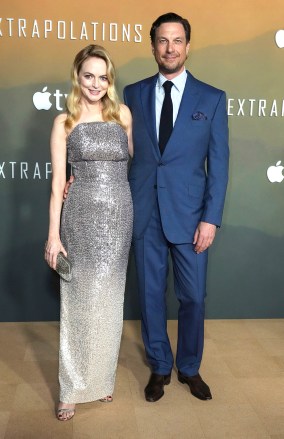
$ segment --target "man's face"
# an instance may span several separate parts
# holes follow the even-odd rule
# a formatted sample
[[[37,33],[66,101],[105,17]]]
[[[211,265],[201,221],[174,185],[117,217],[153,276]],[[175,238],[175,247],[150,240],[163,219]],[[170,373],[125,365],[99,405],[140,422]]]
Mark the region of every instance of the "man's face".
[[[152,44],[152,50],[160,72],[169,79],[173,78],[183,71],[189,48],[190,43],[186,43],[186,37],[184,28],[181,23],[163,23],[156,29],[155,40]]]

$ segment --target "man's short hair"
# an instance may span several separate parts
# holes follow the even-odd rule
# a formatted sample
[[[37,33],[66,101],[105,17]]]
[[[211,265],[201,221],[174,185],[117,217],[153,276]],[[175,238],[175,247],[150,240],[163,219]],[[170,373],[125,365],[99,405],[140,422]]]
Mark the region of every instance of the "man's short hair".
[[[161,15],[157,18],[152,25],[150,32],[150,34],[151,42],[154,43],[155,41],[156,30],[161,24],[166,23],[180,23],[184,27],[186,38],[186,40],[187,44],[190,40],[191,30],[190,22],[189,24],[188,20],[172,12]]]

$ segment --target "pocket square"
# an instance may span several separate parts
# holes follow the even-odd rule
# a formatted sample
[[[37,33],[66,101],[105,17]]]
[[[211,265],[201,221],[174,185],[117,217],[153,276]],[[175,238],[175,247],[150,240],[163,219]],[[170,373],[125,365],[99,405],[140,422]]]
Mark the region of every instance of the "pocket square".
[[[194,113],[193,112],[192,119],[195,120],[207,120],[207,116],[203,113],[199,111],[198,111]]]

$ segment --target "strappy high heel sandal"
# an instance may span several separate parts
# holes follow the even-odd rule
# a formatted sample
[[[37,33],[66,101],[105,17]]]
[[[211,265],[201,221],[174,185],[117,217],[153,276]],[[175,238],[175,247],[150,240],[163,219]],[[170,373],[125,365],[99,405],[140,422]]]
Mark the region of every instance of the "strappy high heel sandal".
[[[68,421],[72,419],[74,417],[75,413],[75,406],[72,408],[58,408],[57,411],[56,415],[58,420],[61,421]]]
[[[113,402],[113,397],[110,395],[107,396],[103,398],[99,399],[99,401],[105,403],[109,403]]]

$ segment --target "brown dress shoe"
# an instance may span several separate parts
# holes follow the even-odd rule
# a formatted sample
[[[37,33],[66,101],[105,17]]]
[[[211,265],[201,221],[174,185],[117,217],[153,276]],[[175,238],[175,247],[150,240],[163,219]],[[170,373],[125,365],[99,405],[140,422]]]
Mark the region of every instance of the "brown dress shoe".
[[[145,388],[145,395],[146,401],[151,402],[155,402],[159,400],[164,394],[164,385],[168,385],[170,383],[171,379],[171,374],[167,375],[161,375],[154,373],[152,373],[150,377],[149,381],[146,387]]]
[[[178,379],[181,383],[185,384],[184,383],[188,385],[192,394],[196,397],[201,400],[210,400],[213,398],[212,397],[209,386],[204,382],[199,374],[190,377],[182,375],[178,370]]]

